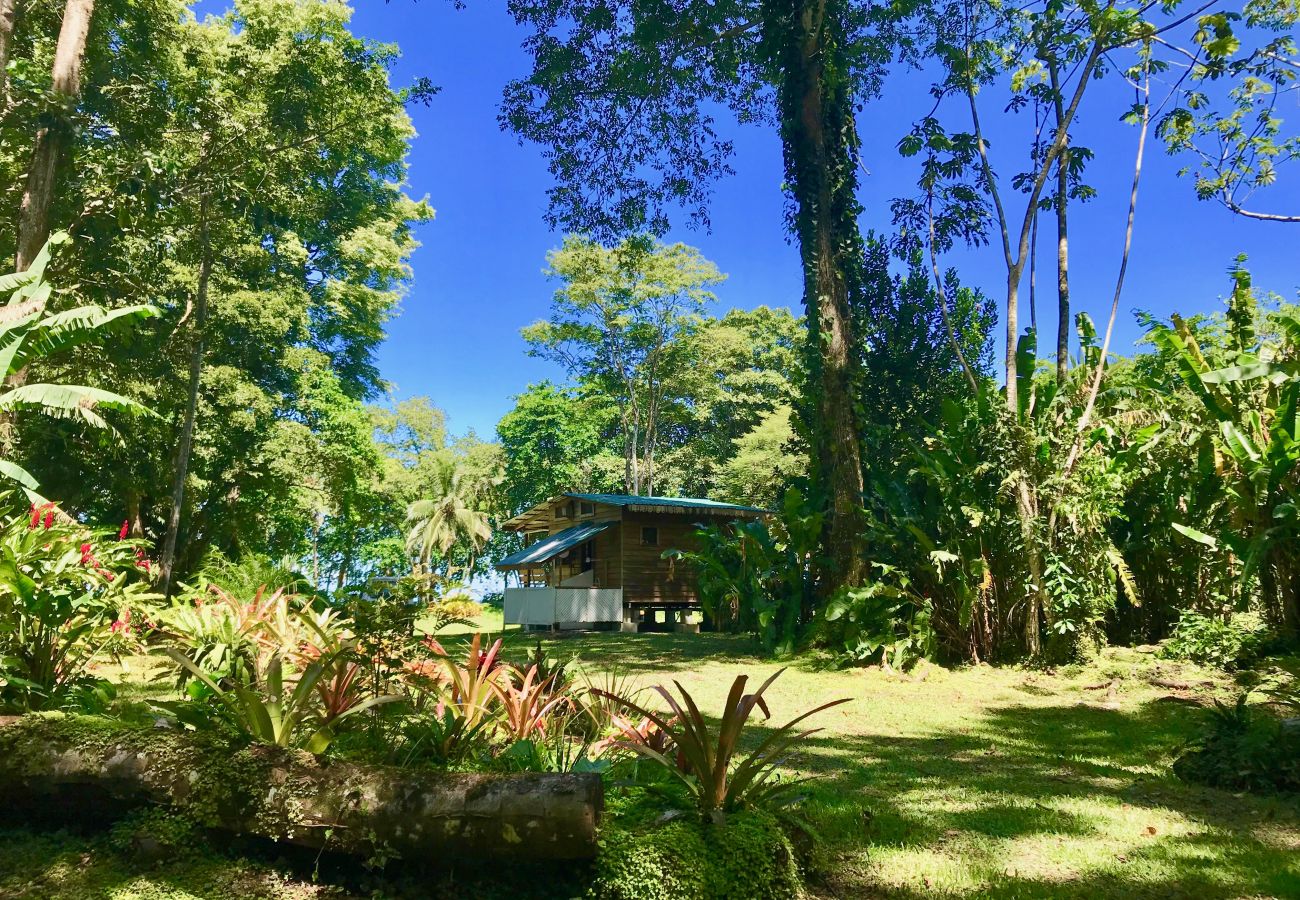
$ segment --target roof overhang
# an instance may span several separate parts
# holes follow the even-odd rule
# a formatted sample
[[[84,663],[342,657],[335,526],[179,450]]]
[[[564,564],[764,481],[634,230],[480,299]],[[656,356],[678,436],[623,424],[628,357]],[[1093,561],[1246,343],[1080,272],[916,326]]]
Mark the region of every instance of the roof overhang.
[[[549,561],[611,527],[619,524],[613,521],[577,525],[558,532],[500,560],[494,567],[499,570],[515,570],[532,568]]]
[[[551,507],[565,499],[565,495],[558,495],[540,503],[500,523],[500,529],[518,532],[525,532],[548,529]]]
[[[579,500],[607,506],[612,506],[638,513],[678,514],[735,519],[758,518],[769,514],[768,510],[733,504],[691,499],[652,497],[641,498],[623,495],[587,494],[573,492],[557,495],[500,523],[500,529],[524,533],[548,529],[552,521],[552,511],[555,506],[568,500]]]

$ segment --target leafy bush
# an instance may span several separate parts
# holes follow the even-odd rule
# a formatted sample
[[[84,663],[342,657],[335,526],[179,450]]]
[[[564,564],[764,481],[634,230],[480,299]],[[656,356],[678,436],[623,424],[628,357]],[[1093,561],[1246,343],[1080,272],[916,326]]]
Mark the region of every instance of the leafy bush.
[[[822,515],[810,509],[804,497],[793,487],[786,492],[779,513],[769,520],[739,521],[722,526],[709,525],[696,530],[697,551],[668,550],[664,556],[689,563],[694,568],[699,586],[700,603],[708,620],[723,630],[756,633],[767,652],[791,653],[811,622],[816,600],[816,564],[823,523]]]
[[[755,810],[732,815],[723,826],[714,826],[681,819],[658,827],[626,828],[613,825],[603,831],[593,884],[587,896],[593,900],[728,900],[742,895],[749,900],[784,900],[802,894],[793,848],[777,821],[769,814]]]
[[[1170,659],[1184,659],[1229,670],[1247,665],[1257,657],[1266,640],[1266,635],[1257,619],[1247,616],[1236,616],[1227,622],[1215,617],[1204,616],[1193,612],[1184,612],[1171,636],[1160,648],[1159,655]]]
[[[88,529],[51,504],[31,507],[27,515],[12,516],[0,524],[0,709],[23,711],[59,706],[94,685],[87,669],[99,657],[128,649],[138,635],[138,625],[145,620],[152,596],[138,576],[138,543],[104,529]]]
[[[251,599],[224,590],[213,584],[206,592],[188,599],[178,598],[172,606],[158,612],[157,630],[167,643],[162,653],[177,663],[178,684],[183,686],[198,670],[225,684],[254,682],[263,657],[277,646],[280,638],[290,633],[289,621],[299,603],[295,598],[281,589],[267,594],[262,588],[255,588]],[[179,663],[178,654],[190,665]]]
[[[777,803],[787,798],[795,783],[779,781],[776,773],[791,748],[818,729],[795,732],[795,726],[820,711],[848,702],[847,698],[819,705],[773,731],[752,751],[737,761],[742,732],[754,707],[770,717],[763,695],[784,669],[770,676],[753,695],[744,693],[748,676],[737,676],[730,691],[715,735],[691,695],[679,683],[675,683],[680,699],[660,685],[654,688],[673,712],[671,718],[652,711],[627,698],[614,698],[626,709],[653,723],[654,729],[624,731],[624,740],[615,743],[661,765],[684,784],[705,821],[724,822],[727,813],[743,808]]]
[[[208,553],[198,573],[198,580],[202,583],[214,585],[224,592],[238,596],[249,596],[260,593],[272,593],[301,594],[312,590],[310,579],[286,565],[256,553],[246,553],[233,560],[215,550]]]
[[[1190,743],[1174,764],[1173,771],[1180,779],[1229,789],[1266,792],[1281,791],[1300,791],[1300,730],[1295,719],[1285,720],[1247,704],[1247,695],[1243,694],[1232,707],[1217,701],[1201,734]]]
[[[265,669],[247,683],[236,683],[229,687],[220,684],[177,652],[175,658],[178,663],[191,671],[195,678],[187,687],[188,700],[162,704],[162,708],[173,713],[181,723],[197,730],[207,730],[225,724],[248,740],[279,747],[309,750],[314,753],[324,753],[334,737],[329,722],[315,691],[323,676],[325,666],[320,662],[311,663],[286,683],[283,659],[277,655],[272,656]],[[337,718],[358,709],[353,707]]]
[[[929,602],[911,590],[911,581],[907,574],[891,566],[876,563],[879,579],[863,587],[840,591],[820,611],[819,628],[821,641],[831,647],[843,659],[850,662],[869,662],[878,656],[882,665],[905,669],[921,659],[934,657],[938,640],[933,628]]]

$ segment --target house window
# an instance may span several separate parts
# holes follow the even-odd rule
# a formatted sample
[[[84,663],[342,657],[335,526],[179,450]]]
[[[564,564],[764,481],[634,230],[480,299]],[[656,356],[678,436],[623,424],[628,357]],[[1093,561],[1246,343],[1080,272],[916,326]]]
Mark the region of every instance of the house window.
[[[656,546],[659,544],[658,538],[658,531],[657,527],[647,526],[641,528],[641,545]]]
[[[579,515],[582,517],[590,517],[595,515],[595,504],[588,501],[579,501]]]
[[[571,519],[573,516],[573,506],[571,502],[558,505],[556,508],[556,517],[562,519]]]

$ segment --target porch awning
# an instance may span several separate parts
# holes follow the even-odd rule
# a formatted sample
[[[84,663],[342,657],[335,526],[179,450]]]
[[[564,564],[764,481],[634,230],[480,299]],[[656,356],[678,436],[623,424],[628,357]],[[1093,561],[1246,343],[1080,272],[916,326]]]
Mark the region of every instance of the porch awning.
[[[610,527],[619,524],[613,521],[577,525],[553,534],[518,552],[505,557],[496,564],[497,570],[529,568],[545,562],[580,544]]]

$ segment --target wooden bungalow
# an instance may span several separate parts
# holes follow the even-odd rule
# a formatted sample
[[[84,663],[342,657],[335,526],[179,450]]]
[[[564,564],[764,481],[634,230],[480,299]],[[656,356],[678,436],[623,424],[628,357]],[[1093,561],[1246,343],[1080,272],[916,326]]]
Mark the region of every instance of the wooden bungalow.
[[[497,562],[497,570],[518,575],[520,585],[505,588],[505,623],[549,627],[589,627],[622,623],[625,630],[669,628],[684,620],[684,613],[699,607],[695,577],[689,566],[675,565],[663,555],[670,549],[690,550],[694,545],[694,531],[703,523],[755,518],[766,514],[762,509],[701,499],[578,493],[567,493],[544,502],[504,522],[501,527],[525,535],[525,548]]]

